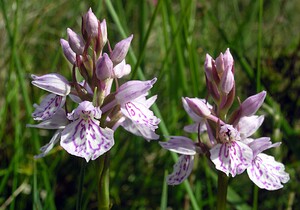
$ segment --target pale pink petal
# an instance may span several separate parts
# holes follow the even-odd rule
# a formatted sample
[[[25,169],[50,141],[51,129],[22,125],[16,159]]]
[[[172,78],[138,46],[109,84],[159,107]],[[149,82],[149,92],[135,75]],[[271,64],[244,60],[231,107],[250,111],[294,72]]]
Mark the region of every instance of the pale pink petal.
[[[239,131],[242,139],[246,138],[250,136],[256,132],[263,122],[264,120],[264,116],[260,116],[254,115],[253,116],[247,117],[242,117],[239,121],[236,127],[238,131]]]
[[[268,137],[260,137],[262,138],[255,139],[250,143],[248,145],[253,151],[253,158],[254,158],[260,153],[270,148],[276,147],[280,146],[281,142],[279,142],[272,144],[271,139]]]
[[[155,95],[151,97],[146,100],[143,104],[148,108],[150,108],[155,102],[157,98],[157,95]]]
[[[124,104],[137,98],[140,97],[148,92],[153,86],[153,84],[158,80],[155,78],[151,79],[153,80],[143,81],[134,81],[136,80],[129,81],[120,86],[115,96],[116,99],[119,104]]]
[[[143,137],[148,141],[151,140],[157,140],[159,137],[160,136],[156,134],[154,129],[150,127],[143,125],[134,123],[132,120],[128,119],[125,119],[121,124],[122,127],[129,132],[133,133],[135,135]]]
[[[74,120],[73,122],[66,126],[61,135],[61,140],[60,144],[67,152],[73,155],[85,158],[87,162],[91,159],[93,160],[108,151],[114,144],[113,134],[113,130],[106,128],[100,128],[99,121],[94,118],[101,118],[101,110],[97,107],[93,106],[92,102],[88,101],[82,101],[78,106],[68,117],[70,120]]]
[[[241,139],[240,141],[245,144],[248,145],[255,140],[252,138],[244,138],[246,139]]]
[[[185,180],[186,180],[192,171],[193,168],[194,156],[186,155],[181,155],[179,158],[178,162],[174,165],[173,169],[173,173],[167,176],[167,183],[170,185],[177,185],[181,183]]]
[[[32,84],[44,90],[48,91],[57,95],[63,96],[67,96],[70,92],[71,91],[71,87],[69,84],[69,83],[66,78],[59,74],[54,73],[50,73],[50,74],[43,75],[41,76],[31,75],[32,79],[33,79]]]
[[[205,123],[204,119],[203,122],[199,123],[195,123],[190,125],[184,126],[184,131],[191,133],[198,133],[199,131],[199,125],[200,127],[200,133],[202,133],[207,130],[207,128],[205,124]]]
[[[60,108],[59,108],[52,117],[48,119],[41,122],[42,123],[31,125],[33,124],[28,124],[25,126],[30,127],[46,129],[61,129],[65,128],[65,127],[69,122],[69,120],[68,120],[64,109]]]
[[[35,107],[35,111],[32,114],[33,119],[36,120],[46,120],[50,118],[55,114],[58,109],[64,105],[66,98],[66,97],[61,96],[53,94],[48,94],[42,101],[40,105],[35,104],[34,107]]]
[[[163,148],[171,151],[174,152],[185,155],[196,155],[197,151],[200,152],[201,148],[197,147],[195,142],[188,138],[183,136],[171,136],[169,141],[165,142],[159,142],[159,143]]]
[[[276,190],[281,188],[284,186],[280,183],[285,183],[289,181],[290,178],[288,173],[284,172],[285,168],[283,164],[276,161],[275,161],[274,157],[261,153],[256,156],[256,158],[252,161],[252,165],[248,168],[247,167],[247,172],[250,179],[259,187],[263,189],[272,190]]]
[[[243,173],[243,172],[251,163],[253,157],[253,153],[250,147],[243,143],[238,141],[234,141],[236,142],[229,142],[222,144],[218,144],[216,145],[210,150],[211,156],[210,158],[215,165],[218,170],[222,171],[227,174],[228,177],[230,173],[231,174],[233,178],[235,175]]]
[[[41,158],[47,155],[54,146],[59,140],[60,134],[61,134],[61,130],[57,130],[51,139],[50,142],[40,148],[41,153],[39,155],[35,155],[34,158],[36,159]]]
[[[123,106],[121,107],[121,111],[126,117],[130,119],[136,123],[146,125],[149,127],[157,128],[157,126],[160,121],[160,119],[156,117],[150,109],[146,107],[142,104],[137,102],[128,102]]]
[[[259,93],[251,96],[249,97],[242,103],[240,108],[241,112],[241,117],[246,116],[250,116],[256,113],[259,108],[260,108],[263,103],[266,96],[266,91],[263,91]]]
[[[114,74],[113,76],[116,78],[122,78],[122,77],[127,75],[130,74],[131,70],[131,66],[128,64],[126,64],[125,59],[123,61],[118,64],[113,68]]]
[[[85,158],[87,162],[91,159],[93,160],[111,149],[112,146],[114,145],[113,132],[111,129],[107,128],[104,129],[99,126],[99,121],[92,119],[85,120],[83,119],[79,119],[66,126],[61,135],[61,140],[60,145],[69,153],[76,156]]]
[[[146,134],[150,134],[154,132],[150,132],[153,131],[158,128],[158,125],[160,121],[160,119],[155,116],[152,111],[141,103],[135,101],[133,102],[129,102],[121,106],[121,111],[125,116],[126,117],[132,121],[135,125],[134,125],[142,135],[143,136],[148,139],[150,137]]]
[[[157,95],[155,95],[147,99],[146,96],[148,96],[148,93],[145,93],[145,94],[135,99],[134,102],[137,102],[144,105],[145,107],[149,108],[153,105],[157,98]]]

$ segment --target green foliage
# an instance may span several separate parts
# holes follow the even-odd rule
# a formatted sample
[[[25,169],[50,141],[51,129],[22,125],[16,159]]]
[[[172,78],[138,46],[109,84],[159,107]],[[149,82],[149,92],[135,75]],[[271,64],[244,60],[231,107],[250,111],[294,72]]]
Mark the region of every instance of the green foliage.
[[[121,38],[134,34],[131,50],[126,60],[132,65],[132,78],[138,79],[151,78],[155,76],[159,79],[151,92],[158,95],[158,100],[153,109],[157,116],[161,116],[162,121],[160,129],[161,139],[169,135],[184,135],[183,126],[191,122],[181,104],[181,96],[205,98],[206,94],[203,63],[207,52],[214,57],[230,48],[235,60],[235,76],[237,83],[237,94],[243,99],[261,89],[267,90],[268,97],[262,111],[267,116],[264,125],[260,131],[264,136],[271,136],[273,142],[282,141],[282,147],[270,151],[276,158],[284,163],[292,179],[282,189],[274,192],[259,190],[257,200],[255,194],[256,190],[245,174],[229,180],[229,193],[228,197],[230,209],[250,209],[250,205],[261,209],[300,209],[299,200],[295,199],[299,196],[300,146],[300,96],[300,75],[299,71],[300,41],[299,14],[300,6],[297,1],[265,1],[263,5],[256,1],[205,1],[187,0],[173,1],[169,0],[147,1],[132,0],[128,1],[68,1],[64,0],[56,1],[38,0],[18,1],[0,0],[0,120],[0,209],[76,209],[81,159],[69,155],[58,146],[45,158],[37,160],[32,159],[41,146],[49,141],[53,132],[38,129],[26,128],[26,124],[33,123],[31,118],[32,104],[37,103],[44,92],[30,85],[30,73],[43,74],[47,72],[57,72],[69,78],[71,68],[63,56],[59,42],[60,37],[66,38],[66,27],[79,31],[82,16],[90,6],[99,19],[106,19],[108,27],[108,36],[112,46]],[[115,209],[214,209],[216,199],[216,172],[205,157],[198,157],[190,180],[179,186],[167,187],[165,183],[166,169],[169,173],[177,156],[161,149],[157,142],[147,142],[120,129],[115,134],[116,143],[111,152],[111,198]],[[97,204],[97,186],[96,161],[86,165],[82,194],[82,209],[95,209]]]

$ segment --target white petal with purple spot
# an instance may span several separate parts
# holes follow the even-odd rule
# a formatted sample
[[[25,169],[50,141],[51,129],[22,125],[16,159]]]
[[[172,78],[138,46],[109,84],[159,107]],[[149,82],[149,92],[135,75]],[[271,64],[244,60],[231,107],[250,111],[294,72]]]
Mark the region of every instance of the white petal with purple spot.
[[[240,133],[242,139],[246,138],[250,136],[256,132],[263,122],[264,120],[264,116],[260,116],[255,115],[248,117],[242,117],[239,121],[236,127],[237,127],[237,129]]]
[[[234,141],[236,142],[229,142],[222,144],[218,144],[216,145],[210,150],[211,156],[210,158],[215,165],[218,170],[222,171],[228,175],[231,174],[233,178],[236,174],[240,174],[244,172],[244,171],[251,163],[253,157],[253,153],[250,147],[243,143],[238,141]]]
[[[252,165],[248,168],[247,167],[247,172],[250,179],[259,187],[263,189],[272,190],[276,190],[281,188],[284,186],[280,183],[285,183],[289,181],[290,178],[288,173],[284,172],[285,168],[283,164],[276,161],[275,161],[274,157],[261,153],[256,156],[256,158],[252,161]]]
[[[66,126],[61,135],[61,140],[60,144],[67,152],[73,155],[85,158],[87,162],[91,159],[93,160],[111,149],[114,144],[113,134],[113,130],[106,128],[104,129],[99,126],[99,121],[92,119],[79,119]]]
[[[122,78],[124,76],[128,75],[131,71],[131,67],[128,63],[127,65],[124,58],[124,60],[118,64],[113,68],[114,74],[113,76],[116,78]]]
[[[129,121],[122,123],[123,127],[131,132],[137,129],[140,134],[147,139],[153,139],[154,136],[156,140],[159,137],[153,132],[158,128],[157,124],[158,125],[160,121],[160,119],[155,116],[154,115],[152,111],[143,104],[136,101],[132,102],[129,102],[121,106],[121,111],[124,115],[126,117],[131,120],[133,124],[131,125]],[[132,132],[136,134],[138,133]]]
[[[192,171],[193,168],[194,156],[186,155],[181,155],[178,160],[178,162],[174,165],[173,169],[173,173],[167,176],[167,183],[170,185],[177,185],[181,183],[185,180],[186,180]]]
[[[135,135],[144,137],[147,141],[151,140],[155,140],[159,138],[159,135],[156,134],[154,129],[145,125],[139,124],[138,124],[134,122],[130,119],[126,118],[121,124],[122,127],[129,132],[133,133]]]
[[[115,97],[118,102],[118,103],[122,105],[139,97],[140,97],[148,92],[153,86],[157,79],[155,78],[151,79],[153,80],[143,81],[129,81],[120,86],[115,96]]]
[[[186,137],[182,136],[172,136],[169,141],[165,142],[159,142],[159,143],[163,148],[171,151],[174,152],[185,155],[194,155],[197,153],[196,150],[196,143],[190,139]]]
[[[55,114],[58,109],[64,105],[66,98],[58,95],[52,94],[48,94],[42,101],[40,105],[35,104],[34,107],[35,107],[35,111],[32,114],[33,119],[36,120],[46,120],[50,118]]]
[[[154,116],[153,112],[146,107],[142,104],[134,102],[128,102],[122,107],[121,108],[122,113],[128,118],[135,122],[136,123],[140,124],[145,125],[151,128],[156,129],[158,124],[161,121],[155,116]]]

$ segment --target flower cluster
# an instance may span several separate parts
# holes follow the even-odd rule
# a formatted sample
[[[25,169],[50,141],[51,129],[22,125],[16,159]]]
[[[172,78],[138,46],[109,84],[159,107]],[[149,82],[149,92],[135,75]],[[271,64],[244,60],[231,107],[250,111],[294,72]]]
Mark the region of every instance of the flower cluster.
[[[174,166],[174,170],[172,174],[168,176],[167,181],[169,185],[176,185],[181,183],[188,177],[192,170],[194,157],[197,154],[205,154],[213,163],[217,170],[224,172],[227,176],[231,175],[233,177],[244,172],[246,169],[250,179],[260,188],[270,190],[276,190],[283,187],[282,183],[286,183],[289,179],[289,175],[285,171],[284,165],[274,160],[274,157],[263,153],[266,150],[273,147],[278,147],[280,143],[272,144],[269,137],[263,137],[255,139],[249,137],[256,132],[263,122],[264,116],[254,115],[263,103],[267,93],[264,91],[249,97],[239,105],[236,109],[229,113],[228,112],[234,102],[235,94],[234,65],[234,60],[228,48],[225,53],[220,55],[215,60],[207,54],[205,64],[205,73],[208,92],[215,106],[211,106],[205,99],[191,98],[186,97],[182,99],[184,108],[188,114],[193,119],[194,124],[187,126],[183,129],[187,132],[194,132],[198,133],[198,143],[184,136],[172,136],[169,141],[160,143],[162,147],[171,151],[181,154],[178,161]],[[207,132],[210,141],[204,142],[200,139],[200,133]]]
[[[41,154],[37,155],[36,158],[45,156],[54,146],[59,140],[61,146],[70,154],[80,157],[85,158],[87,162],[91,159],[94,160],[111,149],[114,144],[114,132],[119,126],[136,135],[141,136],[148,140],[158,139],[159,137],[155,132],[160,121],[149,108],[156,101],[156,95],[147,99],[148,92],[156,82],[156,78],[148,81],[129,81],[119,86],[118,79],[130,73],[131,69],[130,65],[126,64],[125,57],[129,49],[131,41],[133,37],[132,35],[125,39],[117,43],[113,49],[111,49],[107,35],[106,20],[99,21],[90,8],[89,10],[82,18],[81,36],[69,28],[67,30],[68,40],[62,39],[60,41],[64,55],[73,67],[72,70],[71,82],[61,75],[56,73],[51,73],[40,76],[32,75],[32,84],[40,88],[49,92],[43,99],[39,105],[34,104],[35,111],[32,114],[33,119],[40,122],[37,124],[27,126],[45,129],[54,129],[56,131],[49,143],[41,148]],[[106,45],[108,49],[108,53],[103,52]],[[69,100],[74,103],[66,103]],[[72,111],[68,109],[75,107]]]

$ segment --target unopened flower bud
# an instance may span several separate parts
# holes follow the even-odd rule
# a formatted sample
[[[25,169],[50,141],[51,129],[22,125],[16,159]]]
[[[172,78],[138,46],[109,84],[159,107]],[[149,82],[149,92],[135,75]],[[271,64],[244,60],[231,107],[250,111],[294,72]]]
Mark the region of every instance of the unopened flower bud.
[[[86,30],[88,34],[88,36],[92,37],[96,37],[98,34],[98,20],[94,13],[93,13],[91,8],[90,8],[85,17],[86,19],[86,25],[85,23]]]
[[[208,54],[206,54],[206,57],[204,65],[205,71],[206,76],[209,81],[212,81],[213,80],[212,71],[212,64],[213,60],[211,56]]]
[[[219,57],[216,58],[216,67],[218,74],[221,74],[228,69],[230,71],[232,71],[234,61],[232,56],[229,50],[229,48],[225,51],[224,55],[223,53],[220,53]]]
[[[224,66],[223,55],[221,52],[220,54],[216,59],[215,64],[216,62],[216,67],[218,74],[222,74],[224,71]]]
[[[225,70],[228,69],[233,72],[233,69],[234,61],[229,49],[228,47],[223,56],[224,64],[224,68]]]
[[[221,90],[223,93],[228,94],[232,89],[234,85],[234,76],[232,72],[228,67],[223,73],[221,79]]]
[[[106,44],[107,40],[107,30],[106,21],[105,19],[100,23],[101,33],[101,42],[103,46]]]
[[[108,78],[112,77],[113,64],[109,57],[105,52],[104,55],[100,58],[98,60],[96,64],[96,74],[98,79],[102,81]]]
[[[71,48],[68,42],[69,41],[63,40],[65,39],[60,39],[60,41],[63,51],[64,55],[71,64],[74,65],[76,61],[76,55],[75,53]]]
[[[81,55],[82,55],[82,54],[84,50],[85,44],[83,38],[79,35],[69,28],[67,28],[67,29],[69,44],[71,48],[76,54]]]
[[[196,98],[191,98],[185,97],[185,99],[190,109],[199,116],[202,117],[208,117],[211,113],[210,109],[208,107],[203,101]]]
[[[133,35],[132,35],[127,38],[117,43],[114,48],[111,54],[111,59],[115,65],[119,64],[123,59],[124,61],[125,56],[126,56],[130,46],[131,41],[133,37]]]

